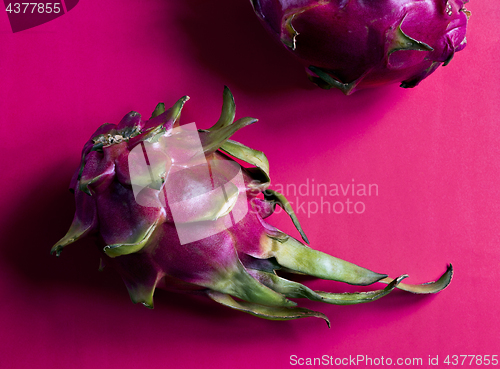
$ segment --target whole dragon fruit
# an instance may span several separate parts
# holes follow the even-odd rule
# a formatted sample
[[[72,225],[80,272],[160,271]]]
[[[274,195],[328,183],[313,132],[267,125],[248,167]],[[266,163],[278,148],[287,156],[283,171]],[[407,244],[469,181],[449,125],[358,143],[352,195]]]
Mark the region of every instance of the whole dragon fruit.
[[[221,117],[209,130],[196,130],[193,124],[179,125],[180,112],[188,97],[183,97],[169,110],[159,103],[149,120],[144,121],[138,113],[130,112],[117,124],[103,124],[83,147],[81,164],[73,176],[70,187],[75,195],[76,211],[70,230],[51,250],[59,256],[64,247],[87,235],[96,235],[102,252],[102,263],[115,267],[124,281],[133,302],[153,308],[153,294],[157,287],[203,294],[224,305],[267,319],[284,320],[313,316],[328,320],[324,314],[299,307],[288,298],[302,298],[342,305],[369,302],[386,295],[396,287],[416,293],[435,293],[446,287],[452,278],[451,264],[438,281],[422,285],[405,285],[400,282],[406,275],[393,279],[315,250],[264,222],[278,204],[286,211],[306,242],[306,237],[290,205],[282,194],[269,189],[270,182],[268,161],[263,153],[227,139],[237,130],[257,120],[249,117],[234,121],[235,106],[232,94],[225,87]],[[368,285],[378,281],[388,284],[384,289],[357,293],[330,293],[312,290],[302,284],[283,278],[280,271],[302,274],[358,285]],[[251,165],[244,168],[228,155]]]
[[[413,87],[436,70],[439,66],[448,64],[456,52],[462,50],[466,44],[466,27],[470,13],[463,7],[468,0],[299,0],[251,0],[254,10],[267,29],[289,50],[305,64],[309,79],[324,89],[336,87],[348,95],[360,88],[402,81],[401,86],[406,88]]]

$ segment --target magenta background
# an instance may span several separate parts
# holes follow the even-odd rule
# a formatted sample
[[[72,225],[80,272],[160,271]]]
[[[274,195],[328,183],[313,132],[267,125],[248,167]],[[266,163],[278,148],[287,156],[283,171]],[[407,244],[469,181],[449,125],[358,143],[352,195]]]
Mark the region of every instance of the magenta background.
[[[150,368],[289,367],[289,355],[303,357],[365,355],[375,357],[444,357],[449,354],[500,355],[498,303],[500,186],[500,100],[499,3],[495,0],[472,1],[467,47],[446,67],[441,68],[415,89],[405,90],[394,85],[344,96],[339,92],[320,90],[308,82],[300,65],[272,41],[258,23],[247,0],[119,1],[85,0],[64,16],[35,28],[13,34],[6,14],[0,14],[0,108],[1,114],[0,243],[0,367],[5,368]],[[410,274],[409,284],[435,280],[451,261],[456,272],[450,288],[435,296],[419,296],[397,292],[369,305],[335,306],[305,301],[301,305],[322,311],[331,318],[332,328],[315,318],[286,322],[265,321],[195,297],[157,291],[154,311],[132,303],[119,277],[111,269],[98,273],[98,254],[90,240],[67,248],[59,259],[48,254],[51,246],[67,231],[75,207],[66,186],[79,161],[81,146],[102,122],[117,122],[132,109],[148,116],[160,100],[169,106],[184,94],[190,96],[181,121],[207,128],[219,118],[223,85],[228,84],[236,99],[237,117],[252,116],[261,120],[234,135],[237,140],[268,154],[273,182],[302,184],[308,179],[323,183],[377,183],[380,195],[358,199],[366,202],[365,214],[298,214],[313,247],[389,275]],[[297,237],[289,219],[281,213],[270,218],[270,222]],[[319,281],[308,285],[333,291],[355,290],[347,285]]]

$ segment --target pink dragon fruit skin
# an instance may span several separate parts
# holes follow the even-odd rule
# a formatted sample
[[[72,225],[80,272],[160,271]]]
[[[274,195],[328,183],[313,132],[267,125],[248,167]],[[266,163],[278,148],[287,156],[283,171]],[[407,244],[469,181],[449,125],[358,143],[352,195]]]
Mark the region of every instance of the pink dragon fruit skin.
[[[365,87],[374,86],[395,82],[401,82],[401,87],[413,87],[436,70],[439,66],[448,64],[456,52],[462,50],[466,44],[466,27],[470,13],[463,7],[468,0],[336,0],[329,1],[318,0],[251,0],[254,10],[266,28],[305,65],[310,80],[325,89],[335,87],[348,94]]]
[[[413,293],[436,293],[449,285],[453,273],[451,264],[438,281],[421,285],[409,285],[400,283],[407,275],[394,279],[312,249],[268,224],[264,219],[272,214],[277,204],[288,213],[304,240],[308,242],[296,216],[284,196],[270,189],[269,164],[264,154],[228,139],[237,130],[257,120],[252,118],[244,118],[234,121],[235,105],[229,89],[225,88],[222,115],[213,127],[197,132],[202,149],[199,157],[182,152],[185,142],[177,138],[180,112],[188,97],[183,97],[171,108],[165,111],[164,104],[158,104],[151,118],[145,122],[137,112],[128,113],[119,124],[103,124],[83,147],[81,165],[73,176],[70,187],[75,196],[76,210],[70,230],[51,250],[59,256],[64,247],[87,235],[97,236],[103,264],[113,266],[122,277],[133,302],[153,308],[153,295],[156,288],[204,294],[222,304],[266,319],[286,320],[312,316],[323,318],[329,324],[328,318],[322,313],[298,307],[290,298],[305,298],[328,303],[345,305],[373,301],[388,294],[396,287]],[[358,285],[369,285],[379,281],[388,284],[384,289],[357,293],[331,293],[311,290],[306,286],[280,276],[279,270]],[[151,180],[136,193],[134,186],[143,179],[134,177],[134,154],[142,152],[148,157]],[[180,232],[186,226],[190,234],[227,219],[232,221],[230,225],[217,232],[187,243],[181,241]],[[238,217],[235,204],[242,199],[248,211]],[[209,176],[203,175],[205,166],[198,164],[204,159],[210,169]],[[213,188],[224,188],[224,196],[214,195]],[[233,180],[236,172],[241,174],[242,181],[238,183]],[[248,167],[241,166],[232,157],[248,163]],[[156,158],[168,156],[172,159],[155,162]],[[174,205],[173,198],[183,200]],[[152,203],[144,205],[145,198]]]

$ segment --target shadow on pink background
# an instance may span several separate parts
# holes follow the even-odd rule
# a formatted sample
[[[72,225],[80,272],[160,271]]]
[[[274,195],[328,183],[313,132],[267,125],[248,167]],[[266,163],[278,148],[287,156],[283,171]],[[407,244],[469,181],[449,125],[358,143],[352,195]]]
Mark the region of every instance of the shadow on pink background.
[[[14,34],[6,14],[0,16],[0,102],[2,129],[0,195],[1,220],[0,281],[2,296],[0,360],[4,368],[163,368],[186,367],[284,368],[292,366],[290,356],[343,358],[360,355],[375,358],[422,358],[424,364],[438,355],[441,368],[447,355],[500,355],[498,301],[495,290],[498,277],[500,196],[499,183],[499,70],[498,37],[491,33],[498,23],[499,5],[493,0],[470,3],[469,46],[413,90],[402,90],[395,85],[359,92],[347,97],[335,91],[323,91],[308,82],[300,65],[270,39],[254,15],[248,1],[113,1],[101,2],[85,0],[61,18]],[[158,291],[154,311],[131,303],[123,283],[112,270],[97,271],[99,254],[91,240],[85,240],[64,251],[59,259],[48,254],[51,247],[65,233],[74,213],[73,199],[66,187],[80,159],[81,148],[91,133],[104,122],[116,123],[132,109],[148,116],[160,100],[169,106],[184,94],[192,97],[183,110],[182,123],[196,122],[200,128],[209,128],[219,117],[223,86],[228,85],[236,98],[236,117],[259,117],[259,122],[238,132],[233,139],[265,152],[270,160],[273,185],[314,183],[337,184],[378,184],[378,195],[350,199],[366,205],[363,214],[298,213],[312,247],[394,277],[408,272],[408,284],[435,280],[451,262],[456,272],[450,287],[435,296],[419,296],[397,291],[374,303],[352,306],[332,306],[301,300],[300,305],[325,313],[332,322],[331,330],[318,318],[284,322],[267,321],[225,308],[203,298]],[[305,281],[313,288],[335,291],[355,291],[353,287],[327,281]],[[286,215],[276,214],[268,222],[299,238]],[[321,200],[312,194],[297,199],[308,204]]]

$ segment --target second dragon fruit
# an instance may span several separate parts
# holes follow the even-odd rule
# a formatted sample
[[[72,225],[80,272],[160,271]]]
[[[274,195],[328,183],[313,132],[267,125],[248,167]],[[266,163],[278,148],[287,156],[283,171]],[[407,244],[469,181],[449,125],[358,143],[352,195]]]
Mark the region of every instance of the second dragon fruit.
[[[414,87],[436,70],[439,66],[448,64],[455,54],[466,46],[466,28],[470,13],[463,7],[469,0],[334,0],[330,1],[318,0],[250,0],[255,12],[266,28],[278,40],[304,64],[310,79],[322,88],[338,88],[346,94],[350,94],[361,88],[401,81],[401,87]]]

